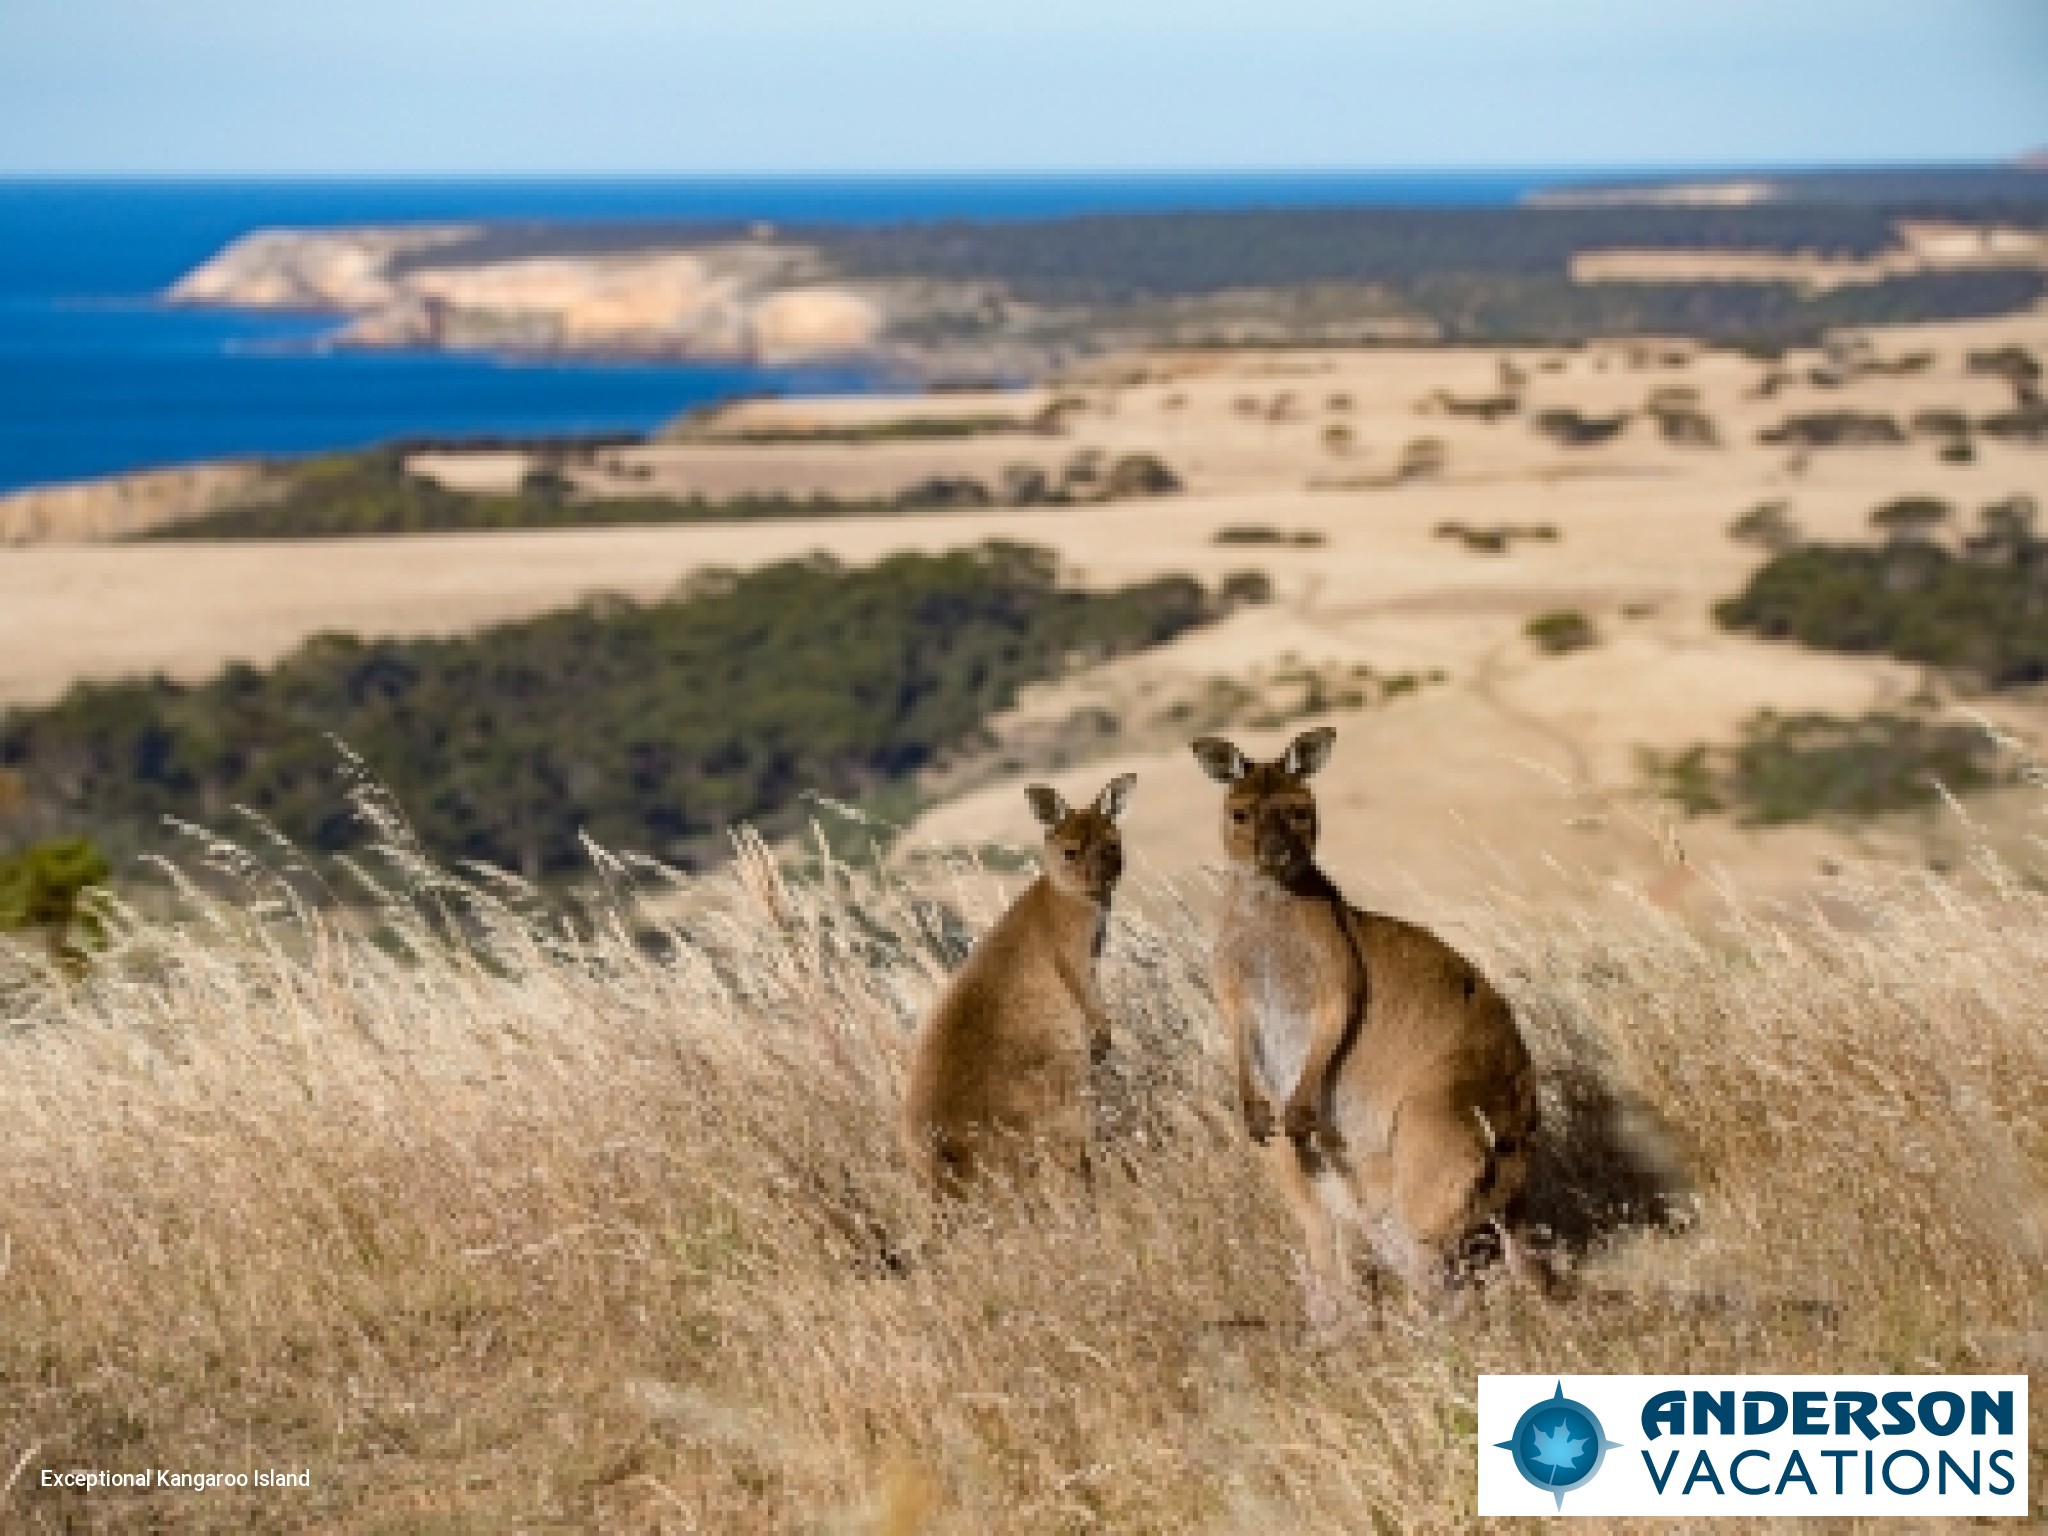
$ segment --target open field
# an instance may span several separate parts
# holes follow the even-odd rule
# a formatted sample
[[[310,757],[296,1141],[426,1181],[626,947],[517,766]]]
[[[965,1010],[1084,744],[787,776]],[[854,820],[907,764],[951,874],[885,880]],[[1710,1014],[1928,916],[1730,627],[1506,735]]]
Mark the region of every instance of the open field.
[[[1855,891],[1859,931],[1774,923],[1736,899],[1699,925],[1611,896],[1567,914],[1537,887],[1473,887],[1452,930],[1518,1003],[1546,1082],[1545,1196],[1562,1229],[1603,1233],[1578,1268],[1581,1296],[1558,1304],[1492,1286],[1448,1319],[1413,1312],[1392,1288],[1333,1337],[1305,1335],[1289,1229],[1237,1130],[1186,891],[1141,882],[1114,925],[1106,965],[1119,1043],[1096,1089],[1106,1172],[1091,1196],[935,1221],[902,1172],[890,1131],[908,1027],[951,957],[934,939],[933,900],[979,929],[1005,896],[996,876],[943,861],[885,882],[840,866],[804,875],[749,855],[727,874],[663,894],[671,924],[625,898],[578,938],[400,860],[386,866],[375,940],[304,905],[259,862],[174,924],[130,926],[89,983],[51,988],[0,951],[0,987],[23,1004],[0,1049],[0,1506],[10,1530],[418,1532],[558,1528],[714,1533],[1303,1532],[1469,1528],[1473,1518],[1477,1371],[2048,1371],[2041,1274],[2048,1263],[2048,1023],[2038,979],[2048,955],[2048,908],[2018,882],[1938,891],[1912,875]],[[73,1495],[39,1488],[40,1469],[309,1470],[310,1489]],[[1612,1203],[1645,1181],[1696,1190],[1696,1220],[1679,1236],[1629,1232]],[[2035,1515],[2048,1485],[2048,1431],[2032,1416]],[[453,949],[435,935],[454,911],[472,939]],[[659,954],[621,936],[655,920]]]
[[[1918,668],[1761,642],[1714,626],[1710,606],[1739,589],[1764,552],[1728,536],[1729,523],[1762,501],[1779,501],[1810,538],[1864,540],[1873,507],[1907,493],[1946,497],[1966,520],[1983,504],[2021,493],[2048,500],[2048,449],[1976,435],[1971,463],[1945,462],[1933,437],[1880,448],[1795,449],[1758,438],[1792,415],[1849,409],[1898,419],[1943,409],[1976,421],[2011,407],[2011,386],[1968,365],[1969,354],[2012,344],[2048,351],[2048,315],[1873,333],[1870,341],[1881,372],[1806,353],[1766,362],[1680,343],[1609,345],[1568,352],[1466,350],[1160,354],[1098,365],[1064,382],[1061,431],[879,441],[669,442],[603,450],[570,468],[579,495],[888,494],[935,475],[991,480],[1016,462],[1053,466],[1078,454],[1156,453],[1187,483],[1185,494],[1135,502],[683,527],[650,526],[271,543],[33,546],[0,552],[0,703],[48,700],[74,681],[156,671],[198,680],[232,659],[265,664],[317,631],[446,635],[560,606],[598,589],[652,597],[705,565],[746,566],[819,549],[853,562],[1007,536],[1060,549],[1077,579],[1100,586],[1180,571],[1211,581],[1251,566],[1271,574],[1276,601],[1167,647],[1029,697],[998,735],[1052,734],[1078,710],[1106,712],[1116,727],[1078,749],[1020,751],[953,780],[919,832],[971,844],[1015,836],[1025,778],[1077,769],[1139,771],[1133,847],[1163,875],[1198,864],[1213,806],[1171,711],[1220,679],[1244,683],[1310,667],[1444,678],[1373,709],[1331,705],[1342,735],[1330,782],[1333,863],[1361,896],[1431,912],[1476,873],[1442,851],[1455,833],[1516,868],[1555,858],[1644,882],[1659,899],[1697,908],[1719,868],[1786,895],[1826,892],[1825,867],[1868,857],[1952,858],[1923,820],[1757,832],[1711,818],[1679,829],[1690,862],[1670,864],[1668,831],[1635,804],[1639,751],[1726,740],[1759,708],[1856,713],[1895,706],[1923,685]],[[755,401],[724,424],[750,432],[887,427],[884,407]],[[1654,393],[1685,389],[1721,447],[1669,444],[1644,409]],[[1558,609],[1583,611],[1601,642],[1563,657],[1546,655],[1523,635],[1529,619]],[[457,484],[518,483],[522,454],[439,455],[415,466]],[[1603,444],[1568,447],[1531,423],[1549,410],[1631,418]],[[1445,524],[1555,530],[1494,555],[1437,534]],[[2024,695],[1967,701],[2024,735],[2042,722]],[[1214,542],[1233,526],[1307,532],[1321,543],[1249,546]],[[989,397],[928,396],[886,409],[987,415]],[[1273,749],[1284,731],[1238,711],[1248,748]],[[1411,444],[1441,443],[1440,463],[1414,468]],[[1516,410],[1481,412],[1512,383]]]

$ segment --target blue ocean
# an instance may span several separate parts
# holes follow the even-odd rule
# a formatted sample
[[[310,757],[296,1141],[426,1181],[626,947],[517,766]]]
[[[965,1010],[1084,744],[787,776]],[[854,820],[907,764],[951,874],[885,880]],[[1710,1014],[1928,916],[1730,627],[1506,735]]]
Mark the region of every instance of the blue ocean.
[[[172,309],[158,301],[164,289],[236,237],[263,226],[324,227],[371,223],[510,220],[757,219],[791,223],[1024,218],[1093,212],[1323,206],[1502,206],[1555,179],[1529,174],[642,181],[0,181],[0,491],[213,457],[349,448],[401,436],[514,434],[651,428],[684,409],[733,394],[766,390],[859,391],[884,382],[855,370],[776,370],[706,365],[599,364],[436,354],[330,352],[314,345],[333,319]]]

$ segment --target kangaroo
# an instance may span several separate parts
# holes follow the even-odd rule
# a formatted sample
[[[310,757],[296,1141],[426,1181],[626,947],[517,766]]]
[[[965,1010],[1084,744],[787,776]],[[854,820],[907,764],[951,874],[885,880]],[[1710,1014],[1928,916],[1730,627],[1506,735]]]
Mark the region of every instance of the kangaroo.
[[[1225,739],[1202,737],[1192,749],[1207,774],[1228,786],[1221,831],[1230,864],[1214,951],[1215,995],[1233,1043],[1238,1091],[1247,1130],[1304,1230],[1312,1321],[1330,1323],[1350,1288],[1349,1227],[1361,1228],[1377,1256],[1428,1301],[1440,1299],[1460,1278],[1474,1239],[1489,1233],[1517,1277],[1544,1279],[1509,1231],[1519,1213],[1536,1110],[1532,1065],[1507,1001],[1471,963],[1435,935],[1400,919],[1352,907],[1314,859],[1319,819],[1308,779],[1327,762],[1336,732],[1325,726],[1299,735],[1277,762],[1253,763]]]
[[[901,1127],[913,1169],[938,1193],[959,1193],[986,1171],[1018,1173],[1039,1156],[1084,1179],[1088,1171],[1089,1120],[1084,1094],[1089,1064],[1111,1048],[1111,1029],[1094,972],[1105,939],[1111,899],[1123,867],[1122,839],[1116,821],[1128,804],[1136,776],[1124,774],[1105,787],[1092,805],[1076,811],[1046,785],[1025,790],[1032,812],[1045,827],[1043,871],[981,940],[935,1003],[915,1042]]]

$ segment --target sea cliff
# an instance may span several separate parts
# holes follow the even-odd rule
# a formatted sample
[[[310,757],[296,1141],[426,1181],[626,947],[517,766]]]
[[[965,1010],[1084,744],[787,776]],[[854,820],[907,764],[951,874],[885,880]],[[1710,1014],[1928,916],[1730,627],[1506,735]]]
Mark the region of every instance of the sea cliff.
[[[267,230],[245,236],[174,285],[167,296],[172,303],[327,312],[347,317],[334,339],[340,344],[376,347],[438,347],[786,362],[845,356],[871,349],[883,332],[884,307],[877,295],[820,280],[820,263],[803,247],[762,240],[726,241],[693,246],[476,260],[458,254],[478,232],[462,225],[413,229]]]

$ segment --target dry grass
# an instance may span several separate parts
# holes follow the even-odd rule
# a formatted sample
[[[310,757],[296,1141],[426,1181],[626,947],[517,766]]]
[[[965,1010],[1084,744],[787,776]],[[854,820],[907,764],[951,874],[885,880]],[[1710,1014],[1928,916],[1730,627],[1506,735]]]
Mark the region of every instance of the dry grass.
[[[907,1027],[944,968],[947,905],[978,928],[1003,898],[997,875],[940,862],[885,880],[820,861],[794,874],[751,848],[732,873],[639,905],[625,869],[605,865],[615,896],[582,928],[525,918],[519,893],[451,882],[400,859],[370,932],[292,894],[309,877],[216,850],[240,896],[188,895],[177,919],[133,924],[118,953],[79,987],[1,970],[0,1151],[0,1483],[0,1520],[32,1530],[1079,1532],[1363,1531],[1467,1526],[1475,1502],[1473,1380],[1479,1370],[2028,1370],[2048,1363],[2038,1282],[2047,1241],[2048,903],[2003,881],[1870,889],[1854,930],[1798,929],[1739,914],[1690,930],[1623,903],[1575,919],[1497,895],[1474,913],[1470,942],[1516,996],[1559,1087],[1595,1074],[1664,1108],[1699,1174],[1699,1221],[1687,1235],[1617,1238],[1587,1260],[1588,1295],[1556,1308],[1497,1286],[1449,1322],[1387,1306],[1379,1321],[1325,1343],[1303,1337],[1288,1227],[1262,1189],[1226,1106],[1195,918],[1169,890],[1143,893],[1114,936],[1111,993],[1123,1044],[1103,1105],[1116,1164],[1090,1201],[985,1212],[940,1230],[899,1172],[889,1125]],[[311,1468],[312,1490],[55,1494],[35,1486],[41,1467]],[[1568,1156],[1583,1195],[1608,1173]],[[2048,1486],[2037,1412],[2032,1486]]]

